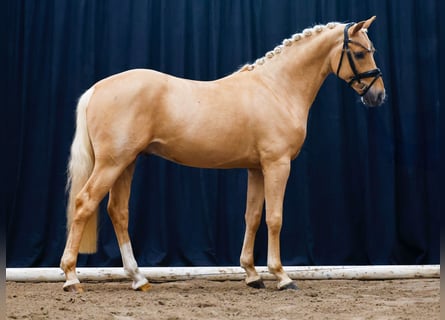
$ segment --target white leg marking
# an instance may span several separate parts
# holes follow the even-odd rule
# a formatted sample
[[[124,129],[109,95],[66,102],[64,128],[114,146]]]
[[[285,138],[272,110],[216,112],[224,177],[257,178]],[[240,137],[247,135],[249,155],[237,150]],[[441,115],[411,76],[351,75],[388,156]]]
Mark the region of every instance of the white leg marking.
[[[125,271],[133,280],[132,288],[136,290],[147,283],[148,281],[140,272],[138,268],[137,263],[134,257],[132,247],[130,242],[123,244],[120,248],[121,253],[122,257],[123,265]]]
[[[71,279],[73,280],[68,280],[64,283],[63,288],[65,288],[75,284],[79,284],[81,282],[77,279]]]

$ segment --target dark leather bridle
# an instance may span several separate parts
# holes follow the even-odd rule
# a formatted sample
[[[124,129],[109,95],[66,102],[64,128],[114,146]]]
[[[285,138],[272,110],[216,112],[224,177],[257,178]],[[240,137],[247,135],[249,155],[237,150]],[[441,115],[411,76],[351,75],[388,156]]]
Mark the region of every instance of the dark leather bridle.
[[[378,68],[360,73],[358,73],[355,63],[350,50],[349,45],[351,43],[358,46],[362,48],[368,52],[373,52],[375,49],[370,49],[365,47],[361,44],[357,42],[350,39],[349,40],[348,29],[356,23],[352,22],[346,25],[344,29],[344,41],[341,55],[336,74],[338,77],[341,68],[344,55],[346,51],[346,53],[349,63],[354,75],[350,79],[347,85],[352,86],[356,82],[364,85],[361,87],[362,93],[361,91],[360,96],[364,96],[372,86],[382,74],[379,68]],[[368,86],[360,81],[365,78],[374,78]]]

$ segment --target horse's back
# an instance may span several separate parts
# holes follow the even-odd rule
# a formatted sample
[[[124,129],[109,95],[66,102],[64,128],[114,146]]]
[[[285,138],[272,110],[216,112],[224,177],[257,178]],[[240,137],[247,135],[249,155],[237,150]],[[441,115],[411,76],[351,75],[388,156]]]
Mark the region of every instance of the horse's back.
[[[250,122],[248,113],[242,106],[242,99],[235,91],[236,85],[227,79],[222,79],[215,81],[197,81],[179,78],[149,69],[134,69],[105,78],[94,85],[94,91],[87,114],[89,121],[89,128],[93,143],[100,149],[98,153],[109,153],[111,149],[116,150],[131,149],[133,153],[147,152],[152,153],[176,162],[192,166],[209,167],[228,167],[241,166],[240,162],[246,162],[246,158],[255,158],[254,146],[250,140],[249,132]],[[256,162],[258,159],[251,159],[247,162]]]
[[[94,87],[95,91],[91,100],[92,106],[88,113],[89,125],[92,131],[92,140],[102,141],[95,144],[102,148],[106,147],[103,153],[109,153],[111,147],[115,150],[127,150],[133,154],[144,152],[156,154],[167,159],[190,166],[226,168],[237,167],[259,167],[261,148],[270,153],[277,148],[282,149],[288,147],[285,140],[277,140],[276,136],[282,136],[288,129],[284,120],[288,115],[272,107],[276,104],[274,96],[261,89],[261,82],[257,81],[246,72],[236,73],[224,78],[213,81],[197,81],[179,78],[152,70],[136,69],[117,74],[98,82]]]

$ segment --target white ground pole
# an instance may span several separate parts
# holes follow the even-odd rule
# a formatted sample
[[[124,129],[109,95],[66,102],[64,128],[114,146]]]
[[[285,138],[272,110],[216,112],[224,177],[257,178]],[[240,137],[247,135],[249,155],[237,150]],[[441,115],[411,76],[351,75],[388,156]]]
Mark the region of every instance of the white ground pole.
[[[352,279],[363,280],[415,279],[413,278],[440,278],[440,265],[378,265],[374,266],[306,266],[284,267],[284,269],[291,278],[295,280]],[[240,267],[142,267],[138,270],[151,281],[156,282],[173,281],[195,279],[202,279],[222,281],[229,280],[241,280],[245,278],[245,271]],[[57,268],[6,268],[6,281],[29,282],[52,282],[65,281],[65,276],[61,269]],[[80,267],[76,269],[80,281],[117,280],[131,279],[125,273],[123,267],[91,268],[84,268]],[[264,280],[271,280],[275,278],[269,273],[267,267],[262,267],[256,267],[259,274]]]

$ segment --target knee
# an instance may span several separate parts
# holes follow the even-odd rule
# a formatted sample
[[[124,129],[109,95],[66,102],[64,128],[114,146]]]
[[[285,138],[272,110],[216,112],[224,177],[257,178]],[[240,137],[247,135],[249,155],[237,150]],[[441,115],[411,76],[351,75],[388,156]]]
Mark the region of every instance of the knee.
[[[245,219],[246,225],[250,226],[255,229],[256,229],[259,227],[261,220],[262,211],[261,209],[259,210],[251,210],[245,214]]]
[[[277,214],[271,214],[266,216],[266,223],[269,231],[274,233],[276,232],[280,232],[282,224],[282,216]]]

